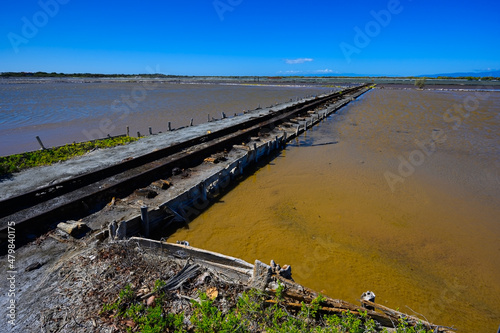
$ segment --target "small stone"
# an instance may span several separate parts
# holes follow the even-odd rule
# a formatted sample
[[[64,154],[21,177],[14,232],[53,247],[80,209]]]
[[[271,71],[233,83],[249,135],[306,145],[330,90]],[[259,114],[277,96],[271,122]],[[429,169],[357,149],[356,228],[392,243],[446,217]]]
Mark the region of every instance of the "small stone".
[[[371,291],[366,291],[368,292],[364,292],[361,296],[362,301],[368,301],[374,303],[375,301],[376,295]],[[369,310],[374,310],[374,307],[366,304],[362,302],[362,307],[363,307]]]
[[[156,296],[155,298],[154,294],[153,296],[151,296],[147,299],[146,304],[149,308],[150,307],[154,306]]]
[[[85,233],[89,230],[90,230],[87,225],[83,222],[69,221],[65,222],[62,222],[57,225],[57,228],[74,237],[81,235]]]
[[[207,289],[206,294],[211,300],[215,300],[218,296],[218,292],[217,288],[213,287],[211,287]]]

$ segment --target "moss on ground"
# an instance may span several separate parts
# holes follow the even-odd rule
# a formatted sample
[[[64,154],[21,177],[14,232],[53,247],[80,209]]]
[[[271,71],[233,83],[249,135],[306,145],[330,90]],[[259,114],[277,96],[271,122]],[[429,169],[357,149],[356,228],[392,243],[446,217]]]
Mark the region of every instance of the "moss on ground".
[[[68,144],[60,147],[53,148],[0,157],[0,176],[3,176],[21,171],[30,168],[39,166],[48,165],[62,161],[64,161],[77,156],[80,156],[95,149],[108,148],[126,144],[138,140],[137,138],[126,136],[118,136],[92,141]]]

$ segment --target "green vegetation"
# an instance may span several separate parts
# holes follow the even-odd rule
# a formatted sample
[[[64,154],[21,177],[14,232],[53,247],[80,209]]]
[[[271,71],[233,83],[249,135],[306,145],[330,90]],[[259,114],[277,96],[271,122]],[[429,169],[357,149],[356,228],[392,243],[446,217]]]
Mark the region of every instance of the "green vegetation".
[[[0,176],[17,172],[28,168],[45,165],[48,165],[69,159],[73,157],[82,155],[90,151],[95,149],[112,147],[124,144],[138,140],[138,138],[123,136],[113,137],[92,141],[69,144],[59,147],[13,155],[0,157]]]
[[[424,89],[422,88],[424,87],[426,82],[426,78],[420,78],[415,80],[415,86],[420,89]]]
[[[100,314],[104,314],[114,312],[116,316],[127,320],[128,325],[128,331],[132,331],[132,328],[138,327],[141,332],[154,333],[164,332],[170,328],[169,332],[187,332],[183,328],[184,317],[182,313],[176,315],[168,313],[164,315],[161,303],[165,302],[166,298],[164,293],[159,294],[157,305],[149,307],[142,303],[134,302],[134,293],[129,284],[120,292],[118,300],[109,304],[104,304]]]
[[[442,76],[438,76],[437,79],[441,79],[445,80],[450,79],[462,80],[475,81],[487,81],[500,80],[500,77],[492,77],[494,76],[485,77],[465,76],[454,77]]]
[[[293,311],[285,307],[282,295],[282,287],[278,290],[274,299],[270,300],[266,294],[255,290],[251,290],[238,295],[236,300],[228,301],[227,299],[222,302],[215,298],[211,299],[206,293],[199,292],[199,300],[191,300],[191,307],[187,310],[184,306],[181,313],[172,313],[167,294],[159,293],[153,305],[149,307],[139,300],[134,300],[133,293],[129,284],[121,293],[115,302],[103,305],[100,315],[106,320],[111,317],[115,324],[130,332],[197,332],[201,333],[224,332],[313,332],[348,332],[357,333],[384,332],[374,320],[369,318],[366,312],[356,315],[350,312],[346,312],[341,315],[324,315],[320,313],[323,297],[319,296],[308,305],[302,303],[300,310]],[[395,332],[418,333],[427,332],[423,325],[411,326],[401,319],[398,324]],[[227,303],[236,304],[228,308]]]
[[[64,77],[71,78],[75,77],[84,78],[104,78],[131,77],[154,78],[158,78],[177,77],[173,75],[155,74],[108,74],[86,73],[59,73],[53,72],[49,73],[45,72],[4,72],[0,73],[0,77],[33,77],[37,78],[50,77]]]

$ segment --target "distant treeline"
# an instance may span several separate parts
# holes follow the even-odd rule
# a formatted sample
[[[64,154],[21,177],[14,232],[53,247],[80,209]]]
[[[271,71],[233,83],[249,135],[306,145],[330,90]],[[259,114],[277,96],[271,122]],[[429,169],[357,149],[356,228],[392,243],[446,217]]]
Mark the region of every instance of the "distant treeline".
[[[284,76],[268,77],[264,76],[260,77],[256,76],[196,76],[176,75],[154,74],[107,74],[85,73],[59,73],[53,72],[51,73],[38,71],[40,72],[4,72],[0,73],[0,76],[5,78],[10,77],[34,77],[41,78],[45,77],[80,78],[136,78],[134,77],[149,78],[204,78],[237,79],[248,78],[254,79],[261,78],[274,81],[279,80],[302,79],[321,79],[325,80],[330,79],[345,79],[349,78],[360,79],[404,79],[415,80],[419,79],[440,80],[452,80],[487,81],[500,80],[500,77],[495,77],[491,76],[485,77],[463,76],[457,77],[446,76],[430,77],[419,77],[411,76],[405,77],[371,76]]]
[[[92,78],[119,78],[126,77],[124,78],[135,77],[160,78],[176,77],[175,75],[155,74],[106,74],[84,73],[58,73],[54,72],[50,73],[44,72],[0,72],[0,77],[69,77]]]
[[[474,80],[489,81],[496,80],[500,80],[500,77],[478,77],[468,76],[452,77],[440,76],[433,79],[457,79],[473,81]]]
[[[446,76],[431,77],[413,76],[400,77],[388,76],[318,76],[288,76],[284,77],[273,77],[273,79],[297,79],[312,78],[327,79],[331,78],[340,79],[344,78],[359,79],[399,79],[416,80],[420,79],[439,80],[480,80],[485,81],[500,80],[500,77],[484,77],[480,76],[476,77],[472,76],[462,76],[458,77]]]

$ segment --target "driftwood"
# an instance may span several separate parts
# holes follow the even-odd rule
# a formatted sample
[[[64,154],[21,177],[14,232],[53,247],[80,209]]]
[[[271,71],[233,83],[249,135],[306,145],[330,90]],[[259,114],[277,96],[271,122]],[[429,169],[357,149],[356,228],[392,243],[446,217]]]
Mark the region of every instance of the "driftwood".
[[[270,294],[275,295],[277,291],[266,287],[269,282],[273,280],[282,284],[284,288],[285,301],[279,303],[292,308],[301,308],[300,302],[310,303],[321,294],[315,291],[283,277],[269,266],[262,264],[264,271],[266,266],[270,273],[262,277],[256,275],[255,266],[240,259],[205,250],[183,245],[169,243],[134,237],[127,242],[136,244],[144,248],[154,249],[156,253],[190,260],[196,264],[187,264],[180,272],[170,279],[162,290],[174,290],[180,287],[186,280],[195,276],[199,273],[201,265],[220,273],[233,277],[233,282],[242,282],[249,287],[253,285],[255,279],[263,279],[263,288],[257,288],[265,291]],[[391,309],[367,300],[361,300],[361,306],[355,305],[348,302],[323,296],[323,300],[320,304],[320,311],[327,313],[344,313],[349,311],[355,314],[366,312],[369,317],[377,321],[383,326],[392,328],[396,326],[399,319],[405,319],[412,327],[420,323],[428,329],[436,332],[453,333],[453,328],[436,325],[420,319]],[[141,297],[141,299],[146,299],[154,294],[157,290]],[[273,300],[268,300],[267,303],[277,303]]]
[[[279,302],[275,300],[266,300],[265,303],[272,304],[281,304],[285,306],[285,307],[294,308],[298,310],[302,308],[302,304],[300,303],[283,302]],[[320,312],[335,313],[344,313],[351,310],[349,310],[326,307],[320,307],[319,310]],[[354,311],[350,311],[354,314],[358,314],[359,316],[359,313]]]
[[[313,290],[309,288],[303,286],[290,280],[285,279],[279,276],[276,276],[276,279],[280,281],[285,287],[285,294],[290,295],[297,297],[302,297],[304,301],[309,302],[320,295],[320,294]],[[331,298],[324,296],[326,303],[330,306],[343,309],[355,311],[364,311],[365,309],[345,301]]]
[[[78,236],[78,235],[86,232],[90,229],[88,227],[85,223],[78,221],[69,221],[65,222],[60,222],[57,226],[57,228],[74,237]]]
[[[369,317],[379,322],[381,325],[389,327],[395,327],[399,319],[402,318],[406,320],[412,327],[419,323],[423,324],[428,329],[437,332],[450,333],[454,332],[452,328],[433,324],[415,317],[405,314],[375,303],[365,300],[361,300],[361,305],[372,307],[383,312],[383,313],[378,312],[340,300],[324,296],[324,301],[320,304],[325,307],[325,312],[343,312],[350,311],[353,313],[366,312]],[[305,287],[294,282],[275,275],[273,277],[280,281],[285,287],[283,294],[287,297],[303,302],[309,303],[315,298],[319,296],[319,293],[311,289]],[[269,293],[275,294],[276,290],[268,289]],[[336,309],[334,310],[326,310],[327,309]]]
[[[396,321],[400,318],[405,319],[410,325],[414,326],[420,323],[425,326],[426,329],[431,330],[435,332],[439,332],[450,333],[454,332],[453,328],[437,325],[428,322],[413,316],[408,315],[401,312],[397,311],[376,303],[365,300],[361,300],[361,303],[379,310],[383,312],[388,316],[392,318]]]
[[[193,265],[188,262],[181,271],[180,271],[175,275],[168,280],[166,282],[165,286],[140,297],[141,301],[142,300],[146,299],[158,292],[165,290],[172,291],[170,290],[175,290],[181,287],[184,282],[198,275],[201,269],[197,264]]]
[[[354,314],[359,314],[366,311],[369,317],[377,321],[382,325],[388,327],[394,327],[394,321],[388,316],[384,314],[366,309],[346,302],[330,298],[323,296],[324,300],[319,304],[324,306],[320,307],[320,311],[328,313],[343,313],[350,312]],[[285,289],[283,295],[292,299],[306,303],[311,303],[313,299],[319,295],[314,296],[308,295]],[[296,303],[284,302],[284,306],[289,306],[293,308],[302,307],[301,303]],[[276,290],[268,290],[269,293],[275,294]],[[266,303],[274,303],[275,301],[270,300]]]

